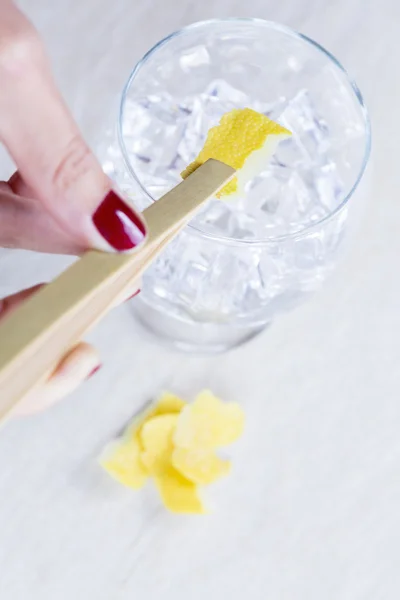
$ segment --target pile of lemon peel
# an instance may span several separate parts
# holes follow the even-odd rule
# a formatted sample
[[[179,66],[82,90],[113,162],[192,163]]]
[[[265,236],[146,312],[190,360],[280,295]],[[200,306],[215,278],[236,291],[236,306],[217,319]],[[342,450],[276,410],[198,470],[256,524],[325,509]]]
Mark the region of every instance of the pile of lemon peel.
[[[216,197],[244,195],[245,191],[245,184],[263,170],[275,151],[279,142],[291,136],[291,132],[265,115],[248,108],[242,109],[235,109],[222,116],[219,124],[209,130],[204,146],[196,158],[181,174],[184,179],[210,158],[219,160],[234,168],[237,172],[235,177],[219,191]]]
[[[166,508],[175,513],[203,514],[207,512],[199,487],[210,484],[229,473],[231,466],[230,461],[221,459],[216,452],[219,448],[233,443],[241,436],[244,426],[244,415],[238,404],[223,402],[206,389],[199,393],[191,405],[169,392],[162,394],[157,403],[146,410],[130,424],[123,436],[107,445],[100,458],[100,464],[105,471],[120,483],[136,490],[141,489],[151,477]]]

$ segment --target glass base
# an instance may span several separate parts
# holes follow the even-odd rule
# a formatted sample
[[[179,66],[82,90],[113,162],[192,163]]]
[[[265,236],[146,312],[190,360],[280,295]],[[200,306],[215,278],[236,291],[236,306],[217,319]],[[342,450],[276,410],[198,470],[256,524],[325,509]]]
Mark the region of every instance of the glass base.
[[[132,304],[134,314],[141,325],[161,342],[181,352],[202,355],[222,353],[244,344],[258,335],[269,326],[269,323],[250,325],[239,325],[230,323],[202,322],[191,322],[181,319],[177,316],[167,314],[158,310],[141,299],[137,298]]]

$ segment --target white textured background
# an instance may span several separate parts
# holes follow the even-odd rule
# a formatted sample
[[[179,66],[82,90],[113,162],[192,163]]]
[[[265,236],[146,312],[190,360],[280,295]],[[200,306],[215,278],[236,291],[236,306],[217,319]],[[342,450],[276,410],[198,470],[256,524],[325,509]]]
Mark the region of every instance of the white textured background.
[[[400,596],[400,223],[399,112],[400,5],[397,0],[162,0],[20,0],[48,43],[59,85],[90,142],[96,137],[101,116],[115,111],[116,97],[134,63],[152,44],[171,31],[196,20],[226,16],[255,16],[282,22],[316,39],[336,55],[359,83],[372,116],[374,178],[372,194],[358,238],[336,274],[311,303],[278,321],[266,334],[244,348],[216,358],[181,357],[141,338],[126,306],[114,311],[92,336],[102,352],[105,368],[70,400],[42,416],[9,424],[0,435],[0,600],[173,600],[217,600],[228,597],[262,600],[393,600]],[[114,485],[97,468],[93,460],[101,447],[126,421],[136,409],[163,386],[191,396],[204,385],[243,404],[248,418],[247,434],[234,450],[234,474],[211,493],[218,509],[207,518],[175,517],[164,512],[150,490],[136,495]],[[65,260],[16,252],[0,253],[0,294],[55,274]],[[9,167],[4,159],[0,169],[6,172]]]

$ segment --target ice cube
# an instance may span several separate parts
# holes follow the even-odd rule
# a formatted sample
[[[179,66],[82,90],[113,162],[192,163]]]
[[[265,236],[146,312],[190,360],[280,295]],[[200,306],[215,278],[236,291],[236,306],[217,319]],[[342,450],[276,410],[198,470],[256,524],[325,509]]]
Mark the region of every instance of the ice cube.
[[[123,136],[132,136],[139,137],[145,134],[151,124],[152,118],[149,109],[149,103],[146,99],[141,102],[127,99],[125,106],[123,117],[123,125],[122,130]]]
[[[213,200],[193,219],[192,223],[203,231],[216,235],[225,236],[229,237],[231,232],[230,226],[232,211],[228,204],[217,200]]]
[[[191,48],[183,52],[178,60],[183,71],[190,72],[194,68],[204,65],[210,64],[210,56],[206,46],[200,45]]]
[[[202,148],[206,139],[209,130],[218,123],[224,114],[235,108],[248,106],[250,102],[248,96],[239,90],[222,80],[215,80],[209,84],[203,93],[195,97],[188,110],[190,114],[184,133],[178,147],[178,153],[185,164],[190,163]]]
[[[179,274],[175,289],[180,300],[186,303],[190,303],[195,302],[198,294],[204,285],[205,280],[207,276],[208,270],[206,266],[196,261],[190,261],[185,264],[183,269]]]
[[[328,212],[333,210],[340,204],[341,200],[344,196],[344,188],[335,166],[332,162],[330,165],[326,165],[312,173],[311,177],[314,183],[316,192],[320,203],[326,210]]]
[[[314,164],[320,162],[321,157],[325,155],[329,148],[329,131],[326,123],[318,113],[310,98],[309,94],[306,90],[302,90],[290,101],[281,115],[280,122],[292,132],[292,137],[285,141],[278,150],[279,154],[278,160],[284,164],[290,166],[296,165],[303,161],[306,164]]]
[[[207,96],[217,98],[222,103],[230,106],[233,108],[247,107],[251,101],[250,97],[242,91],[234,87],[225,81],[223,80],[215,80],[207,87],[204,93]]]
[[[124,118],[124,127],[123,131],[124,141],[131,163],[137,173],[139,179],[143,179],[144,174],[160,177],[160,173],[167,171],[177,158],[177,148],[186,125],[185,120],[187,113],[168,93],[164,92],[158,95],[154,94],[150,95],[145,98],[128,102],[125,109]]]
[[[295,263],[299,269],[315,269],[316,266],[325,264],[326,257],[325,254],[326,250],[320,235],[318,231],[315,233],[307,236],[302,239],[296,240],[294,253]]]

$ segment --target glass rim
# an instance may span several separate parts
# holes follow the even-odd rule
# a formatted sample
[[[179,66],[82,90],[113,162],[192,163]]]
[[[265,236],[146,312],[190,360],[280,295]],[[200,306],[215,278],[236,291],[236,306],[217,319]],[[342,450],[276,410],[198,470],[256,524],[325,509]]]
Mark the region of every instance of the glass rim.
[[[317,42],[307,36],[279,23],[258,18],[219,18],[195,22],[172,33],[162,39],[146,52],[133,69],[123,89],[121,98],[117,128],[117,135],[124,162],[130,173],[137,183],[144,194],[152,203],[157,201],[148,191],[141,181],[130,161],[123,134],[122,127],[125,103],[131,86],[139,72],[146,64],[149,58],[159,49],[175,38],[202,27],[221,24],[232,24],[251,23],[271,29],[300,40],[312,46],[327,57],[345,76],[358,101],[364,121],[366,139],[362,164],[353,184],[338,206],[316,222],[312,223],[297,231],[275,236],[267,236],[262,238],[245,240],[213,234],[202,230],[191,223],[186,226],[192,233],[215,242],[237,245],[261,246],[304,237],[314,230],[332,219],[341,212],[355,192],[365,172],[369,160],[371,149],[371,126],[369,114],[359,87],[350,76],[347,71],[336,57]]]

